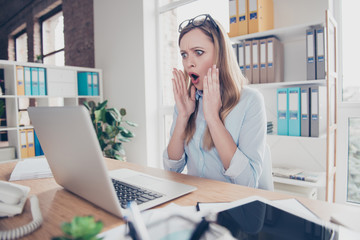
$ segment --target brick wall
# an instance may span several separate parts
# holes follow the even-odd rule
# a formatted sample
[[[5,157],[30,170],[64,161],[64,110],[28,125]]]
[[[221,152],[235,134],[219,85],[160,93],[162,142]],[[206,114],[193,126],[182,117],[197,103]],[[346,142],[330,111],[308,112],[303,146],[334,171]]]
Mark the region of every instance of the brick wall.
[[[5,1],[6,6],[1,6],[0,11],[0,15],[5,16],[0,19],[0,59],[9,60],[14,60],[12,41],[12,37],[25,28],[28,36],[28,62],[34,62],[37,54],[38,56],[41,50],[40,43],[40,27],[38,23],[39,18],[53,9],[62,4],[62,8],[64,19],[65,65],[72,66],[95,67],[94,56],[94,39],[93,6],[93,0],[35,0],[33,1]],[[8,11],[7,15],[2,11]],[[12,11],[12,15],[8,13]]]

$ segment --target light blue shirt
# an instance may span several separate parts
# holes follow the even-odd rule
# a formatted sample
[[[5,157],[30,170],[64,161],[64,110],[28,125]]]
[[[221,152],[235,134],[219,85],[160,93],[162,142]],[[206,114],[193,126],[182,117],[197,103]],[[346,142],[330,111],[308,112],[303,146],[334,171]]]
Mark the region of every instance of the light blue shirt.
[[[262,95],[258,90],[247,87],[243,87],[240,99],[238,103],[228,115],[225,120],[225,126],[236,144],[237,148],[231,160],[229,168],[225,170],[215,147],[208,151],[203,148],[203,136],[207,125],[203,113],[203,102],[201,94],[197,92],[198,106],[198,112],[196,120],[196,130],[188,145],[185,144],[184,153],[180,160],[170,160],[166,148],[163,154],[164,166],[166,170],[177,172],[182,172],[187,164],[188,175],[190,175],[253,187],[257,188],[259,178],[262,172],[262,166],[264,157],[266,142],[266,116],[264,100]],[[172,135],[178,114],[176,106],[175,107],[170,135]]]

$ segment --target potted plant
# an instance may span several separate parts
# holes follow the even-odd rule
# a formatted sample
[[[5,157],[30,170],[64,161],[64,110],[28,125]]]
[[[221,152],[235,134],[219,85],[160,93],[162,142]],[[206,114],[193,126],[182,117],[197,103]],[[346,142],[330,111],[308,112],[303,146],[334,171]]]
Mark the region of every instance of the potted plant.
[[[5,102],[2,98],[0,101],[0,120],[2,118],[5,112]]]
[[[43,63],[42,55],[37,55],[36,57],[36,61],[35,62],[39,63]]]
[[[119,110],[115,108],[107,108],[107,99],[104,102],[96,104],[94,101],[84,102],[84,105],[89,111],[94,128],[102,150],[105,157],[111,158],[124,161],[126,160],[126,154],[122,144],[125,142],[130,142],[135,135],[128,129],[124,125],[135,127],[137,126],[137,124],[123,119],[126,115],[126,109],[122,108]]]
[[[5,122],[6,121],[5,116],[6,106],[5,101],[4,99],[0,99],[0,126],[3,126],[3,122]]]

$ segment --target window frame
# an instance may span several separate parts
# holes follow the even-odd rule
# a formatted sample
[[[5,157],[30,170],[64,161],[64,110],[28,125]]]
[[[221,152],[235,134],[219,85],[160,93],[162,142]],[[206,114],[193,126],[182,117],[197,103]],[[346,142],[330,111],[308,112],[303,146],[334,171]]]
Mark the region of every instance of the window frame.
[[[338,115],[337,144],[336,149],[337,157],[336,155],[337,163],[336,175],[335,190],[335,202],[355,206],[359,206],[359,204],[347,201],[348,179],[348,171],[349,149],[349,118],[360,118],[360,102],[352,102],[343,100],[343,68],[342,64],[343,62],[343,51],[342,46],[343,42],[342,21],[342,0],[334,0],[334,13],[338,23],[338,28],[339,54],[338,58],[339,64],[338,95]]]
[[[160,90],[158,96],[158,104],[159,108],[158,119],[159,119],[158,124],[159,142],[158,147],[160,155],[160,159],[162,159],[162,155],[164,150],[167,146],[166,138],[167,139],[165,127],[165,118],[168,116],[172,117],[173,115],[174,105],[165,105],[163,102],[163,82],[164,80],[161,74],[160,63],[161,63],[160,56],[160,51],[161,47],[160,44],[161,40],[160,21],[160,15],[173,10],[182,6],[183,6],[199,0],[180,0],[163,5],[159,7],[159,0],[157,0],[156,4],[157,4],[156,22],[157,28],[157,58],[156,62],[157,66],[158,86]],[[162,167],[162,164],[159,165]]]
[[[62,12],[62,5],[60,5],[58,6],[49,12],[39,18],[40,30],[40,34],[41,52],[41,61],[43,62],[45,58],[60,52],[64,52],[64,56],[65,54],[65,45],[64,43],[64,48],[56,50],[46,54],[44,54],[44,49],[43,45],[44,41],[43,36],[43,22],[45,22],[47,20],[60,12]],[[64,65],[65,63],[65,58],[64,60]],[[65,38],[65,33],[64,36]]]
[[[27,34],[26,28],[24,28],[24,29],[20,31],[16,34],[13,36],[14,46],[14,51],[15,61],[19,60],[18,59],[17,53],[16,49],[17,49],[16,39],[22,35],[25,34]],[[27,56],[26,58],[28,58]]]

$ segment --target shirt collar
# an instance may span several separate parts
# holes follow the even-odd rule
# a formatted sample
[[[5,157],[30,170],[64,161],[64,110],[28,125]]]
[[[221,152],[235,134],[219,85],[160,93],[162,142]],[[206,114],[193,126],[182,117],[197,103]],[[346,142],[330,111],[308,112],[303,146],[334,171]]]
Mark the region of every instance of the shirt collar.
[[[195,94],[196,100],[200,100],[198,99],[203,96],[203,91],[201,90],[196,90],[196,96]]]

